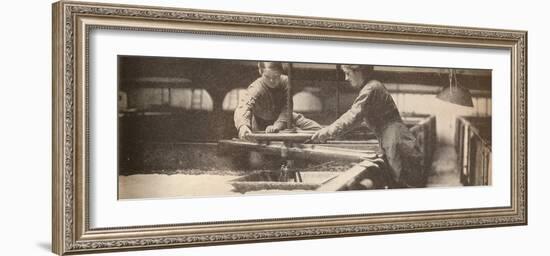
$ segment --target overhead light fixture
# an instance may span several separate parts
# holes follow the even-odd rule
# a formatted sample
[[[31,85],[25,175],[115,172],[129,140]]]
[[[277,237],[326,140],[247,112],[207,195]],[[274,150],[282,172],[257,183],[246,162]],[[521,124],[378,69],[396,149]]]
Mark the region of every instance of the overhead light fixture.
[[[449,69],[449,86],[443,88],[441,92],[437,96],[438,99],[455,104],[469,107],[473,107],[473,103],[472,96],[468,89],[459,86],[455,71],[454,69]]]

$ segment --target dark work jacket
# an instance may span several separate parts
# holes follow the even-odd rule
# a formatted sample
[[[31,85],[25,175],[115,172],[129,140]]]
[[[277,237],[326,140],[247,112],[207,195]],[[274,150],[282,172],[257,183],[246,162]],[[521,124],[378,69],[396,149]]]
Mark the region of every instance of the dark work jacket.
[[[347,131],[364,123],[375,132],[390,168],[392,177],[396,183],[403,184],[407,186],[419,186],[419,180],[422,180],[421,174],[422,170],[422,155],[416,142],[416,139],[403,122],[396,105],[391,96],[385,87],[381,82],[373,80],[363,86],[350,109],[328,127],[329,137],[335,137]]]
[[[360,91],[351,108],[332,124],[329,127],[330,135],[333,136],[337,135],[344,131],[347,131],[349,128],[360,125],[363,121],[372,130],[378,134],[387,124],[394,122],[403,122],[396,105],[391,96],[383,84],[379,81],[373,80],[364,85]]]

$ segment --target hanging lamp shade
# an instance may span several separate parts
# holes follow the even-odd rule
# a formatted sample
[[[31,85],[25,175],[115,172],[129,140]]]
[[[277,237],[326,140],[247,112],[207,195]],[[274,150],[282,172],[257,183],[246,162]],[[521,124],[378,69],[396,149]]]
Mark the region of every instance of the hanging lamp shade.
[[[438,99],[455,104],[464,106],[473,107],[473,102],[471,94],[468,90],[462,87],[454,87],[448,86],[443,89],[437,96]]]
[[[459,86],[456,77],[454,70],[450,70],[449,75],[449,86],[444,87],[442,91],[436,97],[441,100],[462,106],[473,107],[473,103],[472,96],[468,89]]]

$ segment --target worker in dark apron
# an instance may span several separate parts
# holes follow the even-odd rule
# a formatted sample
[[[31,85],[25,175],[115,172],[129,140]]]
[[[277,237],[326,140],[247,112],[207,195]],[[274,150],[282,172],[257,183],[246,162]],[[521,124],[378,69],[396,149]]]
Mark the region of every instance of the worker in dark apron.
[[[237,107],[234,113],[234,122],[240,138],[244,139],[249,132],[256,131],[264,131],[270,133],[278,132],[286,128],[289,121],[287,101],[288,77],[283,74],[284,70],[282,64],[277,62],[258,62],[259,72],[261,76],[248,86],[245,96],[240,99]],[[295,127],[302,130],[317,130],[322,127],[316,122],[306,118],[301,114],[297,113],[293,113],[291,117]]]
[[[323,142],[346,132],[362,123],[366,123],[368,128],[374,131],[384,154],[389,172],[390,180],[390,187],[419,187],[424,185],[424,177],[422,163],[422,154],[416,142],[416,139],[403,122],[395,103],[393,99],[383,84],[377,80],[368,81],[367,78],[373,67],[368,66],[354,65],[342,65],[342,69],[345,74],[346,81],[348,81],[352,87],[360,91],[351,108],[334,122],[328,126],[316,132],[312,137],[312,141]]]

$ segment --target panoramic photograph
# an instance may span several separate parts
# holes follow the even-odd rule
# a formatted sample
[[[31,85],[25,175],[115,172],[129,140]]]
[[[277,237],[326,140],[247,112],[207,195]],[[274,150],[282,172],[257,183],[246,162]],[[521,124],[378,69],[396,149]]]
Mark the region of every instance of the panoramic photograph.
[[[142,199],[262,195],[269,194],[320,193],[357,190],[422,189],[437,187],[483,186],[491,185],[491,116],[492,112],[491,89],[492,71],[487,69],[391,66],[365,63],[315,63],[260,60],[238,60],[119,55],[118,61],[118,200]]]

